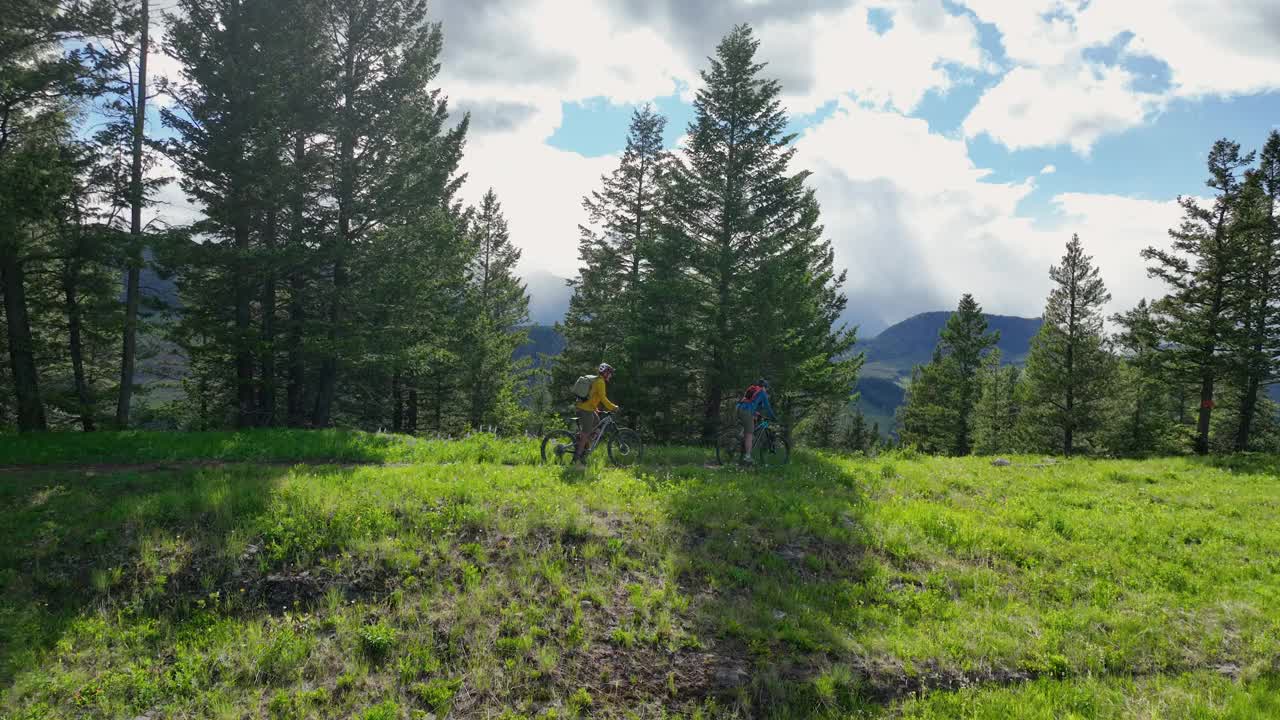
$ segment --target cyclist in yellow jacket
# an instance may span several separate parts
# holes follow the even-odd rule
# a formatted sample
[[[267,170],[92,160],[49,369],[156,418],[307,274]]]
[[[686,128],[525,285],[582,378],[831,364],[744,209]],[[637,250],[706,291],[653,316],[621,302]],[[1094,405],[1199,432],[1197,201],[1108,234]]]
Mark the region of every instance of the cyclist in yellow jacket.
[[[606,391],[606,384],[612,377],[615,369],[607,363],[602,363],[597,367],[598,375],[590,387],[590,391],[586,399],[579,402],[575,405],[579,427],[576,460],[582,462],[588,442],[598,423],[598,412],[601,407],[610,412],[615,412],[620,408],[607,398]]]

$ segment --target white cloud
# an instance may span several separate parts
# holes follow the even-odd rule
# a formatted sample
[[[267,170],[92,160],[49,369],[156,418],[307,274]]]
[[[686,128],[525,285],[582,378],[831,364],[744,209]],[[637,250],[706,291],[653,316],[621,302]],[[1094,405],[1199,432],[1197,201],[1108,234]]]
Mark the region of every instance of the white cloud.
[[[1228,96],[1280,89],[1280,5],[1273,0],[1233,0],[1227,3],[1208,0],[1160,0],[1151,3],[1113,2],[1093,2],[1079,14],[1077,22],[1082,42],[1104,43],[1124,31],[1133,32],[1135,36],[1129,49],[1131,53],[1148,55],[1167,62],[1172,73],[1173,93],[1180,97]]]
[[[1039,175],[1048,175],[1056,173],[1057,169],[1055,165],[1050,164],[1041,169]]]
[[[1067,145],[1079,154],[1087,154],[1100,137],[1140,125],[1159,109],[1161,102],[1158,97],[1134,92],[1131,88],[1132,75],[1121,67],[1110,68],[1082,63],[1045,68],[1015,68],[1005,75],[1000,83],[986,93],[964,122],[965,133],[971,138],[984,133],[1012,150]]]
[[[1011,69],[981,100],[964,127],[971,136],[983,133],[1012,149],[1065,145],[1084,155],[1101,136],[1144,124],[1173,98],[1199,98],[1207,95],[1230,96],[1280,89],[1280,5],[1271,0],[1237,0],[1228,4],[1206,0],[1158,0],[1150,3],[1121,0],[963,0],[983,20],[997,26]],[[1144,93],[1135,87],[1136,77],[1119,65],[1109,67],[1089,59],[1085,51],[1110,45],[1129,36],[1118,59],[1152,58],[1166,64],[1169,72],[1170,87],[1157,93]]]
[[[797,166],[812,168],[827,231],[837,250],[837,262],[850,268],[847,286],[853,316],[893,323],[921,310],[951,307],[963,292],[973,292],[989,312],[1034,314],[1045,294],[1045,272],[1058,245],[1057,237],[1035,230],[1030,221],[1016,216],[1017,204],[1034,189],[1032,182],[998,183],[986,181],[989,172],[971,163],[964,141],[931,134],[925,121],[865,108],[846,101],[833,116],[805,133],[798,142]]]
[[[931,134],[924,121],[843,103],[833,116],[804,134],[798,142],[797,166],[812,168],[827,232],[836,247],[838,263],[849,268],[847,287],[852,317],[892,323],[920,311],[953,307],[960,294],[971,291],[988,312],[1037,317],[1050,287],[1048,268],[1058,261],[1072,233],[1079,233],[1088,251],[1094,255],[1114,296],[1110,313],[1162,292],[1157,282],[1147,279],[1140,251],[1150,245],[1164,245],[1179,216],[1178,204],[1087,193],[1058,194],[1053,200],[1056,213],[1040,223],[1017,214],[1017,205],[1035,189],[1032,179],[1009,183],[990,182],[989,172],[972,164],[963,140]]]
[[[462,192],[463,199],[475,203],[490,186],[498,196],[509,224],[512,240],[523,252],[521,267],[524,271],[545,270],[567,278],[577,273],[578,224],[586,220],[581,204],[583,196],[598,186],[600,176],[616,167],[617,158],[612,156],[589,158],[548,146],[536,137],[538,130],[523,133],[474,137],[468,144],[461,168],[470,176]]]
[[[1109,312],[1117,312],[1133,307],[1140,299],[1162,297],[1168,291],[1159,280],[1147,277],[1146,266],[1139,253],[1148,246],[1169,247],[1168,229],[1176,227],[1180,221],[1181,210],[1176,201],[1156,201],[1112,195],[1083,193],[1064,193],[1054,196],[1053,202],[1059,214],[1056,225],[1063,230],[1057,234],[1065,241],[1073,232],[1078,233],[1087,253],[1093,256],[1113,297]]]
[[[883,35],[877,32],[868,24],[868,4],[856,3],[840,11],[814,14],[806,18],[780,18],[758,27],[758,37],[762,38],[761,56],[771,61],[770,70],[784,69],[783,85],[788,106],[794,113],[810,113],[828,101],[851,92],[866,102],[907,112],[914,110],[929,90],[945,91],[953,86],[952,67],[977,70],[988,66],[976,29],[968,16],[950,14],[939,0],[894,0],[875,4],[891,12],[893,24]],[[787,83],[787,74],[799,76],[800,81]]]

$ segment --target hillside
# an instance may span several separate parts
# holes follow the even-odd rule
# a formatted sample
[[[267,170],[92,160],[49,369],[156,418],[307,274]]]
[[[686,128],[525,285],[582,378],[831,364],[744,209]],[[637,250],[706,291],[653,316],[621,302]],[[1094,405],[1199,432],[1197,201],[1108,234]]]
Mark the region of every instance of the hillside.
[[[952,313],[948,310],[920,314],[892,326],[873,338],[858,343],[857,350],[865,352],[866,360],[857,388],[860,395],[859,406],[870,423],[879,423],[882,433],[888,435],[894,427],[894,412],[905,400],[905,387],[914,366],[930,362],[940,333]],[[994,315],[986,315],[989,328],[1000,332],[999,348],[1006,363],[1022,364],[1029,352],[1031,340],[1041,325],[1041,319]]]
[[[1216,464],[1189,458],[1135,462],[1019,458],[1007,469],[976,459],[850,459],[800,453],[791,466],[766,472],[702,467],[705,452],[656,449],[649,464],[633,471],[593,467],[584,474],[536,464],[536,444],[477,436],[458,443],[355,433],[255,433],[25,436],[0,447],[0,462],[27,465],[0,471],[0,500],[10,510],[0,536],[0,716],[20,718],[445,718],[958,718],[1263,718],[1280,713],[1277,544],[1275,458],[1254,457]]]
[[[909,377],[913,366],[930,362],[941,331],[952,314],[949,310],[919,314],[888,328],[873,338],[859,343],[857,349],[866,352],[865,374],[877,377]],[[1030,348],[1031,339],[1040,328],[1041,319],[994,315],[986,315],[990,330],[1000,332],[999,348],[1006,362],[1018,364],[1024,362]]]
[[[553,358],[563,352],[566,343],[563,337],[553,326],[541,325],[532,325],[527,328],[529,335],[529,341],[515,350],[514,355],[515,359],[530,358],[533,368],[541,367],[545,359]]]

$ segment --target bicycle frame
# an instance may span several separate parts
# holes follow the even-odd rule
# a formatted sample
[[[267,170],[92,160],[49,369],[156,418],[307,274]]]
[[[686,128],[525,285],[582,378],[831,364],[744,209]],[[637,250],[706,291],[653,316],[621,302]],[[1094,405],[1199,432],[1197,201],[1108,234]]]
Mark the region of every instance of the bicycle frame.
[[[594,451],[607,432],[611,430],[615,424],[612,413],[604,413],[592,434],[588,444],[584,452],[584,456],[589,455]]]

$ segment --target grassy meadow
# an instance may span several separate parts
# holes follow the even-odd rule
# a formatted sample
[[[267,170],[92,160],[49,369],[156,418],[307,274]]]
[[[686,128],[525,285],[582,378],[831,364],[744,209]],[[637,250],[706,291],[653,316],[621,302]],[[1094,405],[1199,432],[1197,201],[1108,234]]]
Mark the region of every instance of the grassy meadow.
[[[26,718],[613,718],[1262,718],[1280,714],[1280,461],[1266,457],[1121,461],[1014,458],[1012,467],[993,467],[988,460],[884,456],[870,460],[800,452],[785,469],[708,468],[709,452],[658,448],[633,470],[595,465],[584,472],[538,465],[536,442],[479,436],[459,441],[422,441],[383,435],[274,432],[255,433],[55,435],[0,439],[0,503],[9,510],[0,530],[0,718]]]

